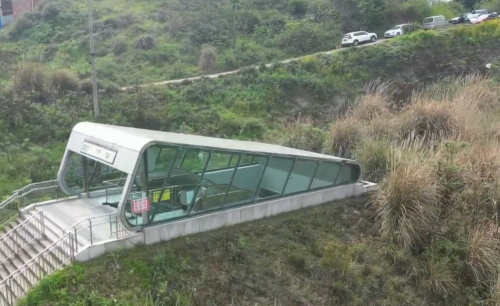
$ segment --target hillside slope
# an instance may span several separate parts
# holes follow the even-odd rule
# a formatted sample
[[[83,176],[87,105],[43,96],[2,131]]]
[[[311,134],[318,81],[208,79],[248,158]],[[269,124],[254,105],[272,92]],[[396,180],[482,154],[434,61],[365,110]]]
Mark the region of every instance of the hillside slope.
[[[230,70],[240,67],[322,51],[334,49],[344,32],[365,28],[382,33],[396,23],[409,20],[419,22],[426,16],[441,13],[451,16],[463,10],[458,4],[428,7],[425,1],[414,0],[401,4],[396,1],[392,3],[374,0],[319,0],[315,1],[297,0],[275,0],[271,1],[251,0],[201,0],[136,1],[100,0],[94,2],[94,32],[98,74],[101,79],[110,81],[122,86],[140,84],[148,82],[198,75],[204,72]],[[23,61],[29,59],[41,62],[51,68],[68,68],[77,73],[80,79],[85,80],[90,76],[89,55],[89,43],[86,2],[65,0],[45,0],[37,11],[28,13],[2,32],[0,49],[18,55],[7,59]],[[9,73],[0,75],[0,79],[8,80]]]
[[[441,32],[420,32],[376,46],[342,51],[332,55],[312,56],[287,64],[277,64],[268,69],[248,69],[227,77],[165,87],[152,87],[130,92],[120,92],[110,85],[99,95],[101,111],[100,122],[155,129],[232,138],[264,140],[316,151],[323,151],[325,132],[331,121],[338,117],[346,107],[358,101],[357,96],[367,90],[365,83],[373,84],[380,80],[393,83],[391,87],[394,104],[407,98],[413,89],[438,81],[443,78],[473,71],[486,73],[485,64],[494,63],[488,74],[496,75],[498,70],[495,66],[499,61],[499,22],[490,22],[476,27],[457,27]],[[52,90],[53,75],[43,67],[30,63],[20,66],[13,79],[18,81],[23,92],[7,86],[0,91],[0,169],[0,194],[4,195],[33,181],[49,180],[55,177],[66,140],[72,127],[81,120],[93,120],[91,97],[83,83],[79,92]],[[310,121],[314,124],[304,129],[305,138],[291,139],[279,131],[291,128],[290,123],[299,119],[304,123]],[[36,70],[40,81],[31,77]],[[62,80],[73,80],[64,73]]]
[[[119,94],[114,111],[135,116],[132,125],[155,124],[166,129],[219,135],[232,132],[231,137],[253,137],[300,148],[319,150],[329,154],[358,159],[364,166],[365,179],[380,182],[381,190],[368,199],[353,199],[218,231],[128,251],[121,251],[85,264],[78,264],[48,278],[35,288],[22,305],[253,305],[500,305],[500,228],[498,219],[500,188],[500,106],[500,93],[496,63],[500,22],[492,22],[476,27],[460,27],[448,32],[417,33],[390,44],[352,50],[327,57],[313,58],[259,72],[252,70],[225,79]],[[391,87],[381,83],[365,87],[366,93],[348,101],[350,108],[341,112],[328,95],[353,94],[363,91],[363,82],[378,77],[393,81],[402,89],[419,87],[400,105]],[[299,112],[318,106],[310,121],[293,119],[292,102],[303,107]],[[487,60],[494,63],[492,71],[457,77],[465,71],[481,70]],[[321,106],[337,107],[330,117],[322,116]],[[282,127],[273,123],[281,118],[290,118]],[[178,127],[170,126],[176,117],[182,124]],[[293,97],[298,97],[308,102],[296,102]]]
[[[430,305],[426,297],[415,293],[413,285],[404,275],[404,266],[392,267],[390,250],[378,248],[379,239],[369,234],[372,222],[359,214],[363,209],[364,199],[360,198],[326,205],[269,219],[236,226],[229,231],[225,228],[217,231],[180,239],[165,244],[120,251],[88,263],[75,265],[46,279],[19,305],[40,306],[78,305],[85,302],[94,305],[202,305],[206,306],[219,305],[383,305]]]

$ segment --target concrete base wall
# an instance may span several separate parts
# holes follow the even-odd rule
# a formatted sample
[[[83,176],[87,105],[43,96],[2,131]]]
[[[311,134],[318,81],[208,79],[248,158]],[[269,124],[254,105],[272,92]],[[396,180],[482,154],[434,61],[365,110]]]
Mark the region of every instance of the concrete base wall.
[[[341,186],[286,198],[282,198],[270,201],[218,212],[180,221],[144,228],[144,234],[145,244],[153,244],[163,241],[167,241],[177,237],[190,235],[236,224],[273,216],[279,214],[317,205],[335,200],[361,195],[366,191],[363,183]]]
[[[173,238],[205,232],[219,228],[273,216],[279,214],[313,206],[333,201],[361,195],[365,193],[376,189],[377,185],[367,182],[336,187],[291,197],[278,199],[253,205],[246,206],[213,213],[175,222],[163,224],[157,226],[144,228],[143,232],[134,236],[119,240],[115,240],[104,242],[90,246],[80,252],[76,257],[76,261],[86,261],[100,256],[104,254],[113,252],[121,248],[129,249],[141,244],[152,244],[173,239]]]
[[[78,254],[75,256],[75,260],[81,262],[87,261],[101,256],[107,254],[117,251],[121,249],[130,249],[140,245],[144,245],[144,232],[136,235],[122,239],[116,240],[112,240],[89,246],[82,250],[78,250]]]

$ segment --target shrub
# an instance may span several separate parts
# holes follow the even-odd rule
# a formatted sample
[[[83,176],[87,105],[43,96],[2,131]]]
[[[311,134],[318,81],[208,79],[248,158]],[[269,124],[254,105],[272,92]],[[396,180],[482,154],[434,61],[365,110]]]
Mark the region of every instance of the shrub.
[[[131,25],[136,22],[136,16],[132,14],[125,14],[115,17],[111,17],[104,20],[103,23],[104,26],[110,26],[116,29],[121,28],[125,28]]]
[[[475,212],[471,217],[475,216],[480,212],[489,215],[493,215],[497,213],[497,203],[500,199],[500,189],[498,178],[500,174],[500,159],[498,145],[484,146],[480,146],[476,145],[470,150],[465,151],[457,157],[457,162],[461,167],[461,172],[462,178],[465,184],[465,188],[460,192],[459,199],[463,209],[471,212]]]
[[[167,31],[168,29],[169,34],[173,36],[177,34],[182,28],[184,25],[184,20],[180,17],[173,17],[173,18],[169,20],[167,25],[166,26]]]
[[[328,134],[326,137],[326,141],[324,145],[324,151],[325,153],[341,157],[349,158],[353,157],[354,150],[360,141],[362,137],[362,133],[360,124],[357,120],[350,118],[345,119],[337,121],[332,125]]]
[[[500,263],[500,241],[498,237],[497,226],[488,222],[476,226],[470,233],[468,243],[468,248],[466,258],[466,265],[469,279],[479,284],[487,283],[495,279],[496,273]]]
[[[366,135],[375,139],[395,139],[397,136],[397,120],[394,118],[387,118],[383,116],[374,117],[370,122],[366,124],[365,129],[365,133]]]
[[[308,4],[306,1],[302,0],[292,0],[290,3],[290,7],[291,13],[293,16],[300,17],[304,17],[307,12],[308,8]]]
[[[12,25],[10,31],[13,36],[19,35],[26,30],[31,28],[35,25],[34,24],[26,15],[27,14],[23,14],[23,15],[15,20]]]
[[[285,122],[283,125],[282,131],[272,139],[272,142],[280,145],[303,150],[316,152],[320,152],[325,139],[325,133],[320,129],[313,126],[309,120],[303,120],[299,119],[289,122]]]
[[[401,247],[414,250],[422,248],[431,234],[434,230],[439,219],[440,209],[439,185],[435,176],[429,168],[418,160],[400,164],[387,176],[380,186],[379,190],[373,197],[377,226],[382,237],[393,240]]]
[[[406,139],[412,137],[422,138],[426,140],[433,141],[445,138],[452,135],[455,131],[459,124],[453,114],[453,107],[449,103],[441,102],[426,102],[413,105],[406,109],[399,118],[398,123],[399,132],[401,139]]]
[[[49,20],[57,18],[59,14],[59,9],[55,3],[48,3],[45,5],[44,6],[41,14],[44,19],[48,19]]]
[[[12,79],[14,91],[18,94],[21,94],[27,92],[43,92],[45,84],[45,72],[42,66],[36,63],[24,63],[19,65],[14,74]]]
[[[199,58],[199,67],[201,68],[204,73],[208,73],[212,71],[216,67],[217,61],[217,55],[216,50],[213,46],[209,45],[206,45],[202,47]]]
[[[472,74],[458,80],[460,87],[452,101],[452,103],[468,110],[478,110],[490,112],[498,112],[500,109],[500,90],[497,84],[491,79],[476,74]]]
[[[140,49],[147,50],[153,48],[155,44],[155,42],[154,38],[150,35],[146,36],[145,36],[138,39],[135,44],[135,48]]]
[[[418,278],[419,287],[426,292],[430,293],[439,298],[446,300],[446,298],[452,296],[458,289],[457,277],[453,270],[448,258],[444,257],[444,258],[430,256],[420,267]]]
[[[51,91],[60,93],[73,92],[78,91],[80,86],[78,78],[69,70],[55,70],[50,76],[49,84]]]
[[[229,54],[228,54],[223,58],[222,63],[223,69],[227,71],[233,70],[238,68],[239,66],[238,62],[234,56],[235,55]]]
[[[384,178],[388,170],[389,162],[389,155],[390,145],[389,141],[383,140],[377,140],[369,138],[364,138],[356,152],[357,160],[362,164],[364,172],[364,179],[374,182],[378,182]]]
[[[114,55],[117,56],[121,55],[122,54],[127,51],[127,47],[128,47],[126,40],[122,37],[118,37],[120,38],[115,39],[112,44],[112,50]]]
[[[383,117],[385,120],[391,117],[387,104],[388,98],[387,96],[379,94],[370,94],[364,96],[360,103],[353,111],[352,116],[360,121],[369,122],[378,117]]]
[[[160,9],[156,15],[157,20],[161,22],[165,22],[171,19],[172,18],[172,14],[169,10],[161,9],[161,11]]]

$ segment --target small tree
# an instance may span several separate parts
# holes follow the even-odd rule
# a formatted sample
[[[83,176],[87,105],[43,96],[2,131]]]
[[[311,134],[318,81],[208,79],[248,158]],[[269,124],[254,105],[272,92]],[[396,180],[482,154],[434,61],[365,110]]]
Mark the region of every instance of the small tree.
[[[200,53],[199,63],[199,67],[201,68],[204,73],[208,73],[212,71],[215,67],[217,63],[217,55],[216,50],[213,46],[209,45],[204,45]]]

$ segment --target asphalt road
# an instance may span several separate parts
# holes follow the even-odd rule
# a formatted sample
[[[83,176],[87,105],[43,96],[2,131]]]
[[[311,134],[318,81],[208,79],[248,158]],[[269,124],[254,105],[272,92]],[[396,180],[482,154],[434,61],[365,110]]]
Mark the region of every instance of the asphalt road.
[[[241,69],[230,71],[213,74],[193,77],[181,79],[171,80],[149,83],[141,85],[138,87],[157,86],[180,83],[187,81],[193,81],[198,80],[202,78],[215,78],[232,74],[238,73]],[[326,54],[330,54],[341,51],[347,48],[342,48],[340,49],[336,49],[324,52],[320,52],[299,57],[283,60],[278,62],[283,63],[287,63],[292,61],[301,59],[307,56],[313,55]],[[378,39],[376,42],[359,45],[357,48],[367,47],[382,43],[386,41],[386,39]],[[125,90],[137,88],[137,86],[129,86],[125,87],[121,87],[120,90]],[[271,67],[274,63],[269,63],[264,66]],[[257,68],[261,65],[251,66],[252,67]],[[245,67],[246,70],[249,67]]]

